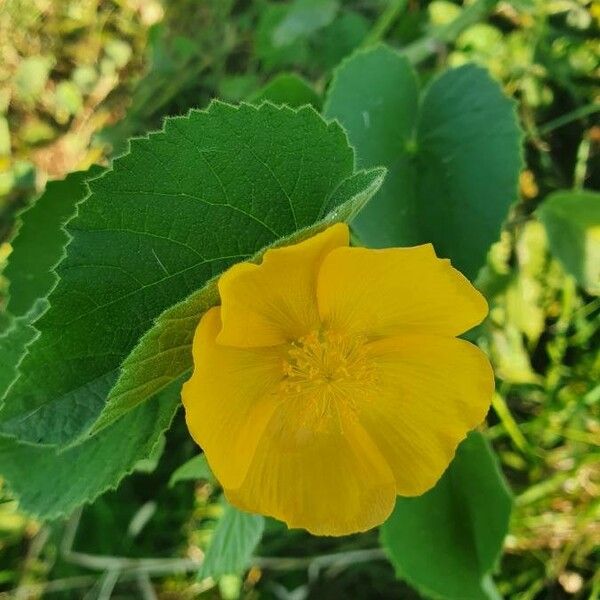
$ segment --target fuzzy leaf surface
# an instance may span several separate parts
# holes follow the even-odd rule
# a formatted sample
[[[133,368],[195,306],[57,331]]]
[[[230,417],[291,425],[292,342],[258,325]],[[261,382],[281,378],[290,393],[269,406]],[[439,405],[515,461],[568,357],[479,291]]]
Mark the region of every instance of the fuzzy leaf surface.
[[[17,231],[11,242],[12,248],[8,263],[3,273],[10,285],[6,312],[2,316],[9,322],[0,336],[0,411],[4,405],[3,400],[12,384],[18,377],[20,364],[30,343],[35,339],[37,332],[32,325],[47,308],[48,304],[45,299],[56,283],[56,276],[52,271],[63,255],[69,237],[63,227],[75,214],[77,205],[87,194],[85,178],[99,174],[103,168],[95,166],[88,171],[72,173],[63,180],[49,182],[44,191],[34,202],[19,214]]]
[[[179,405],[179,387],[174,385],[153,400],[141,406],[97,436],[79,445],[61,452],[55,449],[27,444],[11,438],[0,437],[0,472],[8,487],[17,497],[21,509],[31,515],[49,520],[67,515],[76,507],[94,500],[105,491],[116,488],[124,477],[135,470],[138,462],[152,456],[154,451],[162,442],[163,434],[168,428]]]

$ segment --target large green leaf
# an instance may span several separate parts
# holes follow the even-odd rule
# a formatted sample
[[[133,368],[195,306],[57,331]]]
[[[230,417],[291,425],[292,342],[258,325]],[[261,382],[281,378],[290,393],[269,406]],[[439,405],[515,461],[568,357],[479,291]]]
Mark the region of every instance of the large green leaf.
[[[359,166],[385,165],[390,173],[380,192],[354,223],[359,237],[366,245],[378,247],[410,245],[431,241],[440,255],[451,258],[455,266],[473,280],[484,261],[489,247],[497,238],[510,204],[516,197],[519,171],[522,163],[520,147],[521,135],[512,103],[483,69],[470,65],[447,71],[437,78],[419,95],[416,77],[407,59],[384,45],[355,54],[339,66],[329,88],[324,110],[327,117],[336,117],[347,130],[351,142],[356,148]]]
[[[138,408],[97,436],[80,445],[60,453],[54,449],[26,444],[10,438],[0,437],[0,474],[19,501],[22,511],[48,520],[69,514],[75,508],[84,503],[91,502],[108,489],[115,489],[125,476],[135,470],[138,462],[152,456],[157,447],[161,446],[164,431],[168,428],[179,405],[179,385],[174,385],[158,397]]]
[[[107,489],[116,487],[124,476],[136,468],[138,461],[148,458],[161,444],[163,431],[168,427],[179,401],[179,387],[173,387],[91,441],[61,454],[52,449],[36,447],[13,439],[0,436],[0,474],[18,498],[24,510],[37,516],[51,518],[67,514],[78,505],[92,500]],[[52,269],[62,257],[69,237],[62,226],[76,214],[76,205],[87,195],[86,178],[97,176],[103,169],[93,166],[89,171],[73,173],[64,180],[49,183],[44,193],[20,215],[20,228],[12,243],[13,251],[5,272],[10,282],[9,308],[18,316],[12,318],[10,327],[0,337],[0,400],[17,376],[19,364],[29,344],[38,334],[32,325],[47,308],[47,296],[56,283],[57,278]],[[59,416],[47,424],[60,429],[63,425]]]
[[[497,597],[489,575],[498,559],[508,527],[512,501],[510,493],[503,480],[495,458],[484,437],[479,432],[472,432],[459,448],[456,457],[437,485],[423,496],[412,498],[398,498],[394,512],[382,527],[381,542],[396,570],[397,575],[428,597],[452,600],[459,598],[466,600]]]
[[[243,512],[226,503],[225,511],[218,523],[207,551],[199,574],[200,578],[212,577],[216,578],[230,574],[241,574],[247,568],[252,555],[262,536],[264,529],[264,517]]]
[[[576,278],[579,284],[591,294],[600,295],[600,193],[583,190],[556,191],[548,197],[537,211],[540,220],[544,224],[552,251],[564,266],[566,270]]]
[[[89,183],[91,193],[67,228],[72,237],[66,257],[56,270],[61,280],[50,296],[50,310],[35,324],[41,333],[21,364],[22,375],[10,390],[3,414],[2,432],[39,444],[66,444],[77,438],[94,423],[119,375],[120,365],[162,312],[197,291],[233,263],[259,255],[261,250],[299,233],[310,234],[312,226],[343,219],[372,194],[381,181],[382,171],[354,174],[354,153],[338,123],[327,124],[310,106],[298,110],[270,105],[233,107],[216,101],[205,111],[193,111],[187,116],[167,120],[163,131],[132,141],[130,153],[114,161],[113,169]],[[144,396],[129,402],[128,409],[166,386],[166,379],[149,391],[143,378]],[[202,311],[217,300],[210,291],[201,295]],[[167,363],[167,355],[158,362]]]

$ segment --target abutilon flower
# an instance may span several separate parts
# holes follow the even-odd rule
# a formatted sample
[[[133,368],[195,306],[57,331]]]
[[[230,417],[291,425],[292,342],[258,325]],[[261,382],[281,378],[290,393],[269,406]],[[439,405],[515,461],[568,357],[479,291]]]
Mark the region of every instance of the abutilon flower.
[[[267,251],[261,264],[241,263],[230,268],[218,281],[222,305],[208,310],[199,323],[193,343],[194,372],[182,391],[188,429],[204,452],[230,503],[244,510],[269,515],[318,535],[342,535],[365,530],[382,523],[393,509],[396,496],[418,496],[432,487],[448,466],[460,441],[485,418],[495,385],[491,366],[481,350],[456,336],[478,324],[487,314],[486,301],[448,261],[437,258],[431,245],[378,250],[350,247],[348,227],[339,223],[300,243]]]

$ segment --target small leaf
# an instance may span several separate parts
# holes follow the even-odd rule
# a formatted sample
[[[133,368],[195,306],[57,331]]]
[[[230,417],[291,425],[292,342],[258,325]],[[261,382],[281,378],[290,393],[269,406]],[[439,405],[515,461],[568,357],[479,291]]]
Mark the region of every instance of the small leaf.
[[[293,108],[298,108],[305,105],[312,105],[316,110],[320,110],[322,104],[321,99],[308,82],[299,76],[293,73],[284,73],[278,75],[269,82],[249,98],[248,101],[257,105],[264,101],[269,101],[276,105],[287,105]]]
[[[560,261],[568,272],[576,278],[579,284],[591,294],[600,296],[600,193],[583,190],[566,190],[552,193],[542,204],[536,213],[546,230],[552,252]]]
[[[263,71],[270,72],[303,64],[308,60],[309,54],[308,39],[300,38],[286,46],[278,47],[273,43],[274,32],[287,13],[288,6],[276,3],[265,3],[262,8],[255,36],[255,50],[256,56],[260,61]]]
[[[180,481],[192,481],[205,480],[212,483],[216,481],[204,454],[200,454],[192,458],[177,469],[172,475],[169,482],[169,487],[172,487]]]
[[[284,16],[273,32],[273,43],[275,47],[288,46],[300,38],[305,38],[321,28],[331,23],[335,17],[339,7],[338,0],[293,0]]]
[[[11,389],[2,416],[2,432],[37,444],[62,445],[72,442],[93,425],[119,375],[120,365],[162,312],[196,292],[234,263],[251,258],[264,249],[322,221],[331,222],[345,218],[341,209],[330,217],[326,214],[356,196],[355,204],[365,203],[364,188],[381,183],[382,171],[354,174],[354,153],[338,123],[327,124],[311,107],[294,110],[265,103],[258,108],[244,104],[238,108],[215,101],[206,111],[193,111],[187,116],[166,120],[165,130],[131,142],[131,152],[114,161],[113,169],[88,182],[91,193],[67,228],[72,237],[66,257],[57,269],[60,281],[49,297],[50,308],[36,324],[40,334],[20,366],[23,374]]]
[[[456,457],[437,485],[423,496],[412,498],[398,498],[394,512],[381,528],[381,542],[395,568],[398,577],[405,580],[422,594],[428,597],[452,600],[459,598],[466,600],[495,597],[490,575],[500,555],[504,538],[507,532],[512,502],[512,497],[503,479],[495,458],[484,437],[478,432],[472,432],[459,447]]]
[[[49,182],[43,194],[19,215],[17,233],[11,242],[13,250],[3,274],[9,280],[9,299],[7,305],[7,311],[18,317],[26,314],[33,306],[36,300],[47,296],[56,283],[57,277],[53,270],[63,256],[70,237],[62,227],[76,214],[76,205],[89,193],[85,183],[86,179],[98,176],[104,170],[98,166],[93,166],[90,170],[71,173],[63,180]]]
[[[53,449],[22,443],[10,438],[0,437],[0,472],[7,485],[18,498],[21,509],[31,515],[50,520],[66,515],[79,505],[91,502],[108,489],[115,489],[125,476],[135,470],[140,461],[152,456],[157,446],[161,444],[164,431],[168,428],[179,405],[179,386],[175,385],[158,397],[138,408],[91,440],[61,453]]]
[[[490,245],[497,239],[510,204],[516,199],[519,172],[522,162],[520,147],[521,137],[513,104],[483,69],[470,65],[447,71],[432,81],[420,97],[416,77],[407,59],[384,45],[354,54],[337,69],[328,92],[324,110],[327,117],[337,117],[347,130],[351,142],[356,148],[359,166],[383,165],[388,167],[389,175],[381,191],[356,221],[355,225],[359,238],[366,245],[377,247],[412,245],[427,242],[433,243],[439,255],[451,258],[454,265],[473,280],[484,263]]]
[[[359,12],[343,9],[338,15],[335,20],[311,37],[312,60],[318,65],[320,70],[330,70],[336,67],[343,59],[354,51],[363,43],[371,28],[371,21]]]
[[[46,311],[48,305],[45,299],[56,283],[56,276],[52,270],[62,257],[69,238],[62,226],[76,213],[76,204],[84,198],[87,193],[85,177],[96,175],[101,171],[101,167],[93,167],[89,171],[72,173],[65,180],[49,182],[41,196],[19,214],[17,231],[11,243],[13,249],[3,274],[10,282],[6,316],[11,320],[10,326],[0,337],[0,411],[3,406],[3,400],[13,382],[17,379],[19,366],[29,344],[35,339],[37,332],[31,325]]]
[[[243,512],[227,504],[223,515],[218,523],[207,551],[198,577],[203,579],[209,577],[216,579],[224,575],[241,574],[248,566],[253,553],[261,539],[264,529],[264,518],[259,515],[255,515]]]

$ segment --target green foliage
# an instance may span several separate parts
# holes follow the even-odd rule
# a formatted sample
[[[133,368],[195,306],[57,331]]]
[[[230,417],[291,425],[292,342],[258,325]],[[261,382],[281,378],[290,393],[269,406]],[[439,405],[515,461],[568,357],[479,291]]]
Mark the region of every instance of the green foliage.
[[[349,0],[344,2],[196,0],[156,2],[6,0],[0,15],[0,271],[8,265],[0,277],[0,399],[8,389],[13,433],[66,447],[43,447],[0,436],[0,595],[35,596],[65,586],[65,596],[150,597],[150,577],[158,595],[189,597],[282,596],[393,598],[491,596],[540,600],[549,595],[587,597],[597,593],[598,439],[600,359],[598,294],[596,192],[599,173],[591,168],[598,141],[594,120],[598,69],[598,8],[590,2]],[[223,512],[219,488],[180,419],[163,435],[178,402],[179,379],[191,368],[190,340],[202,311],[219,301],[214,278],[193,277],[160,296],[136,291],[122,316],[107,309],[70,322],[74,306],[81,316],[96,298],[129,292],[125,275],[105,266],[107,242],[100,221],[131,228],[140,199],[126,190],[171,194],[174,183],[194,181],[200,158],[185,140],[175,139],[173,128],[140,142],[101,180],[65,263],[75,274],[50,308],[67,328],[67,363],[59,339],[60,320],[37,321],[49,306],[45,297],[58,280],[52,270],[62,257],[71,205],[85,196],[88,173],[79,174],[80,191],[60,193],[66,182],[51,182],[41,200],[21,215],[24,224],[9,245],[15,215],[40,183],[128,152],[127,139],[161,127],[163,117],[207,106],[212,98],[321,109],[321,92],[329,84],[326,115],[339,117],[357,151],[358,167],[388,166],[386,182],[361,217],[354,218],[357,242],[378,246],[431,241],[473,278],[508,214],[508,220],[476,283],[489,299],[490,317],[471,337],[492,357],[498,391],[484,429],[517,497],[500,569],[493,571],[505,527],[508,498],[480,434],[471,435],[438,485],[422,498],[402,499],[382,535],[398,546],[387,550],[400,577],[413,586],[395,580],[391,563],[381,559],[376,530],[339,540],[315,537],[268,519],[259,564],[272,566],[242,578],[262,529],[262,518]],[[353,174],[305,229],[273,243],[285,243],[319,230],[332,220],[349,219],[381,184],[382,171]],[[113,487],[131,470],[137,474],[83,510],[75,545],[79,552],[103,553],[83,565],[64,548],[69,536],[58,523],[37,524],[18,515],[13,492],[25,510],[45,518],[62,515]],[[154,282],[168,239],[140,245],[125,231],[121,243],[108,249],[111,266],[121,245],[132,275]],[[40,418],[18,422],[24,405],[47,401],[49,388],[91,376],[92,365],[113,371],[40,410]],[[515,196],[518,135],[512,110],[498,88],[517,99],[528,165],[520,180],[523,200],[506,209]],[[185,204],[185,198],[147,194],[147,204],[154,203],[148,229],[163,235],[158,221],[173,225],[172,203]],[[170,164],[179,149],[196,157],[171,180],[147,153],[174,141],[161,157]],[[178,230],[187,230],[196,249],[224,235],[206,229],[196,212]],[[88,340],[115,354],[86,357],[82,332],[77,363],[70,362],[77,322],[90,328]],[[29,346],[36,362],[35,380],[13,384]],[[256,228],[234,231],[246,254],[258,261],[262,245],[249,249]],[[82,296],[69,295],[70,283],[83,277],[84,261],[96,265]],[[207,549],[205,571],[219,581],[182,574]],[[45,351],[35,324],[55,330],[55,345]],[[186,249],[166,252],[182,267]],[[144,184],[128,188],[130,167]],[[106,183],[119,180],[122,192],[113,197]],[[497,87],[473,62],[483,66],[498,83]],[[289,157],[276,150],[282,169]],[[80,436],[95,424],[95,437]],[[105,565],[96,574],[89,564]],[[359,45],[366,49],[347,58]]]
[[[31,309],[36,300],[47,296],[58,280],[52,269],[62,260],[69,237],[63,227],[76,213],[76,205],[89,193],[84,181],[102,174],[103,168],[93,167],[88,171],[81,171],[70,174],[63,180],[48,183],[45,191],[31,206],[19,215],[19,224],[16,236],[12,243],[13,251],[4,273],[10,283],[7,310],[15,316],[23,316]]]
[[[413,177],[411,159],[408,150],[412,141],[415,119],[418,109],[418,82],[416,74],[407,60],[385,45],[359,52],[345,62],[336,70],[328,91],[324,111],[327,116],[337,118],[347,130],[351,141],[356,148],[358,163],[362,165],[388,164],[386,181],[368,209],[356,219],[354,226],[364,244],[381,246],[410,243],[417,236],[413,231],[414,209],[411,205],[410,191]]]
[[[169,481],[169,486],[173,486],[179,482],[193,480],[191,481],[205,480],[214,483],[215,479],[204,454],[200,454],[192,458],[176,470],[172,475]]]
[[[318,74],[325,69],[331,69],[343,58],[359,46],[364,39],[369,29],[368,20],[358,11],[348,6],[340,7],[340,3],[334,0],[298,0],[287,5],[279,3],[266,3],[260,12],[259,21],[255,36],[256,54],[260,60],[264,71],[268,73],[280,69],[296,68],[304,73]]]
[[[382,527],[381,540],[400,577],[407,581],[427,597],[455,599],[499,598],[489,577],[497,562],[507,530],[511,507],[511,496],[503,480],[493,454],[484,437],[479,432],[472,432],[460,446],[455,459],[436,487],[418,498],[398,498],[393,514]]]
[[[272,41],[275,47],[286,46],[300,38],[306,37],[332,22],[337,12],[339,6],[337,0],[294,0],[287,9],[284,16],[275,28],[272,35]]]
[[[285,104],[293,108],[298,108],[304,105],[312,105],[316,110],[320,110],[322,102],[319,96],[306,80],[293,73],[285,73],[275,77],[266,85],[251,96],[248,101],[255,104],[259,104],[263,101],[269,101],[277,105]]]
[[[36,338],[36,330],[31,326],[47,308],[46,297],[56,283],[56,276],[52,270],[64,255],[64,250],[69,238],[62,226],[76,213],[76,205],[88,194],[84,178],[101,173],[100,167],[93,167],[90,171],[72,173],[64,180],[49,183],[44,193],[28,208],[21,213],[18,231],[12,243],[13,249],[9,262],[4,271],[10,282],[10,295],[8,299],[6,315],[11,319],[11,324],[0,337],[0,420],[2,416],[3,401],[10,386],[18,378],[18,368],[28,345]]]
[[[556,191],[546,199],[538,211],[538,215],[546,229],[552,251],[564,266],[566,270],[576,278],[579,284],[591,294],[600,295],[600,193],[574,190],[572,191]]]
[[[8,438],[0,438],[0,472],[11,490],[17,496],[21,508],[29,514],[47,519],[52,519],[67,515],[74,509],[82,504],[91,502],[108,489],[114,489],[126,475],[134,471],[138,462],[153,454],[157,447],[163,443],[162,436],[168,428],[179,405],[179,389],[175,384],[152,401],[140,407],[97,436],[76,447],[64,450],[36,446]]]
[[[498,377],[497,391],[487,433],[510,480],[516,497],[501,573],[495,580],[503,597],[515,598],[525,590],[544,590],[550,572],[556,578],[567,569],[581,585],[581,589],[590,589],[596,569],[594,531],[597,515],[597,496],[586,489],[586,482],[598,478],[597,434],[594,427],[600,417],[600,354],[598,350],[600,327],[600,302],[578,291],[575,280],[550,252],[544,225],[533,218],[513,226],[514,244],[507,233],[491,253],[488,278],[495,291],[490,298],[490,314],[481,343],[489,353]]]
[[[447,71],[430,83],[420,97],[416,77],[408,61],[388,47],[380,46],[374,49],[357,53],[338,68],[329,90],[324,110],[327,116],[338,118],[348,131],[350,141],[356,146],[359,165],[365,167],[377,164],[388,167],[389,176],[380,193],[356,221],[357,234],[363,243],[378,247],[411,245],[432,241],[439,255],[451,258],[454,265],[472,279],[483,264],[490,245],[497,240],[509,206],[516,198],[518,176],[522,163],[520,152],[521,135],[511,103],[485,72],[472,66]]]
[[[226,503],[225,510],[218,523],[207,551],[201,568],[198,577],[203,578],[210,577],[216,579],[224,575],[235,574],[241,574],[247,567],[251,557],[262,536],[265,524],[262,516],[245,513]]]

